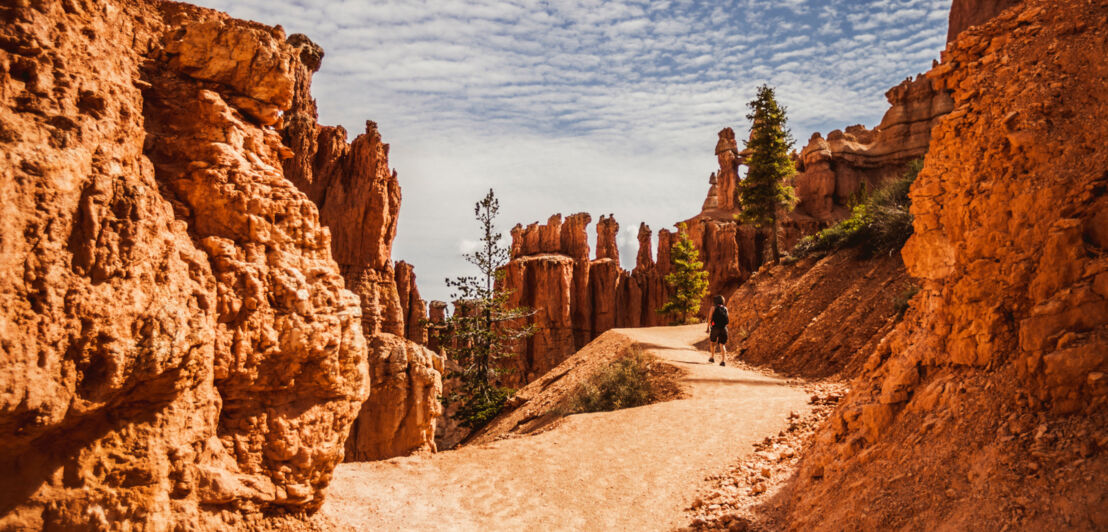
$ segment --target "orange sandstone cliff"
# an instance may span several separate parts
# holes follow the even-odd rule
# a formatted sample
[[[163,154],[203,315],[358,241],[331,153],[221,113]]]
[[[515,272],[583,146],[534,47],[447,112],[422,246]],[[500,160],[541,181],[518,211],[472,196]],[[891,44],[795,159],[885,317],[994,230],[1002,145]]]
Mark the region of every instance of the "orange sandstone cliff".
[[[1100,2],[1028,0],[987,23],[962,31],[927,77],[953,94],[954,110],[935,127],[926,163],[911,191],[916,231],[902,252],[907,271],[923,285],[903,320],[874,348],[853,388],[804,460],[792,490],[782,500],[790,526],[800,529],[883,528],[1102,530],[1108,527],[1108,263],[1108,152],[1103,145],[1108,99],[1105,94],[1108,7]],[[851,495],[839,505],[826,502],[843,492]]]
[[[300,60],[295,69],[295,88],[290,109],[283,117],[282,136],[286,145],[293,147],[292,155],[283,161],[284,174],[318,206],[321,222],[331,230],[331,250],[349,289],[360,297],[362,312],[362,328],[370,344],[369,362],[372,381],[389,384],[372,388],[347,441],[347,460],[381,459],[423,450],[434,450],[434,420],[442,413],[437,398],[441,393],[442,360],[439,355],[404,338],[424,344],[419,320],[422,303],[418,298],[413,269],[407,263],[395,269],[391,256],[398,220],[401,192],[396,172],[388,167],[389,146],[384,143],[375,123],[367,120],[365,131],[347,145],[344,127],[318,126],[316,104],[310,93],[311,76],[320,66],[324,52],[301,34],[289,38]]]
[[[348,147],[339,134],[313,136],[314,119],[296,111],[322,52],[306,38],[183,4],[138,0],[101,2],[44,0],[0,4],[0,142],[4,160],[0,171],[0,417],[0,469],[8,476],[0,486],[0,528],[91,529],[128,524],[217,528],[255,525],[260,518],[317,509],[369,387],[371,367],[375,397],[394,389],[381,412],[420,412],[420,397],[432,397],[435,379],[430,356],[377,331],[402,331],[388,254],[399,198],[361,156],[378,149],[373,137]],[[349,197],[372,201],[345,227],[307,184],[318,180],[342,182]],[[332,170],[291,172],[288,164],[310,160]],[[396,416],[368,420],[389,431]],[[304,150],[312,142],[326,147],[326,155]],[[403,383],[386,384],[403,372]]]

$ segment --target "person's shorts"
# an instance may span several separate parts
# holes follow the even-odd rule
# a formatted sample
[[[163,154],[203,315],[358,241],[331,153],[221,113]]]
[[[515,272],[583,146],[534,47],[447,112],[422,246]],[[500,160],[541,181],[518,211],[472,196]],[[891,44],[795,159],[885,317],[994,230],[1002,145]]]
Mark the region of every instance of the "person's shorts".
[[[709,339],[711,342],[722,344],[726,344],[728,340],[728,333],[726,327],[711,327]]]

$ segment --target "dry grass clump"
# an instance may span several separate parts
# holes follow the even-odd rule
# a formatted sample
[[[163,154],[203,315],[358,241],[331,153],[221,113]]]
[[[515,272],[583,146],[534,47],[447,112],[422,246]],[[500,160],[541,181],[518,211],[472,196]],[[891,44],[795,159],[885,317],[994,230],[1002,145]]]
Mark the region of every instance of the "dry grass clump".
[[[568,399],[565,414],[609,411],[640,406],[678,397],[681,393],[676,381],[680,374],[680,370],[662,362],[652,355],[644,352],[641,348],[634,347],[625,356],[618,358],[611,364],[600,369],[577,387]]]

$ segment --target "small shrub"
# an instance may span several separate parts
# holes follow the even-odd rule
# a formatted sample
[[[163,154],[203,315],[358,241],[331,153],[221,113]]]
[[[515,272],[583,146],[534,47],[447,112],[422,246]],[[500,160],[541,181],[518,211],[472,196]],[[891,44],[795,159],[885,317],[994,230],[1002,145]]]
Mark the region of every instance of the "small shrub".
[[[609,411],[640,406],[654,402],[655,392],[650,376],[651,366],[657,359],[639,349],[633,349],[625,356],[619,358],[593,375],[578,387],[570,397],[566,411],[570,414],[592,412]]]
[[[867,253],[899,249],[913,233],[913,218],[909,211],[910,201],[908,194],[912,183],[922,168],[922,159],[911,162],[904,175],[886,184],[863,201],[853,206],[850,217],[813,235],[803,237],[789,254],[796,259],[815,254],[823,254],[840,248],[861,247]]]
[[[897,297],[894,301],[894,308],[897,318],[902,317],[909,307],[910,301],[919,291],[920,287],[913,283],[907,286]]]
[[[467,428],[476,429],[482,427],[493,419],[503,408],[508,399],[514,394],[515,390],[511,388],[499,386],[490,386],[484,392],[472,396],[463,402],[458,402],[459,406],[453,417],[460,420],[460,425]]]

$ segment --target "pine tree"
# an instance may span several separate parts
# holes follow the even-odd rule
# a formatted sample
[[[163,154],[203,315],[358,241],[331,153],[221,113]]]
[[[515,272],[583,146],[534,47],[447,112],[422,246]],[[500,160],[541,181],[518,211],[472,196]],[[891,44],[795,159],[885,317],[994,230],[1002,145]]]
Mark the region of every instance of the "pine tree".
[[[499,204],[491,188],[485,198],[475,204],[474,213],[482,231],[481,248],[465,256],[466,260],[478,268],[479,275],[458,277],[446,280],[447,285],[454,289],[452,297],[456,303],[455,313],[445,323],[446,338],[443,344],[448,357],[459,366],[447,376],[458,379],[460,386],[443,400],[447,404],[458,403],[459,407],[453,416],[463,426],[475,429],[484,425],[498,413],[515,390],[502,385],[500,376],[507,372],[500,361],[515,356],[513,349],[519,340],[533,333],[531,327],[515,327],[511,324],[529,315],[526,308],[509,308],[507,304],[511,291],[496,287],[503,274],[503,268],[509,257],[508,250],[500,244],[503,234],[496,232],[494,222],[499,210]]]
[[[794,142],[786,126],[786,110],[777,103],[773,89],[763,84],[758,90],[756,99],[747,104],[752,112],[746,116],[752,121],[751,137],[744,143],[749,154],[746,159],[748,170],[746,177],[737,187],[741,206],[740,219],[759,227],[770,226],[772,231],[772,250],[774,263],[779,261],[778,227],[779,215],[792,210],[796,201],[794,190],[787,182],[796,172],[789,154]]]
[[[675,289],[674,294],[659,311],[679,317],[679,322],[683,324],[694,322],[699,313],[700,305],[708,290],[708,274],[699,258],[699,252],[689,237],[685,224],[678,224],[679,240],[672,246],[670,258],[673,269],[664,279],[669,286]]]

